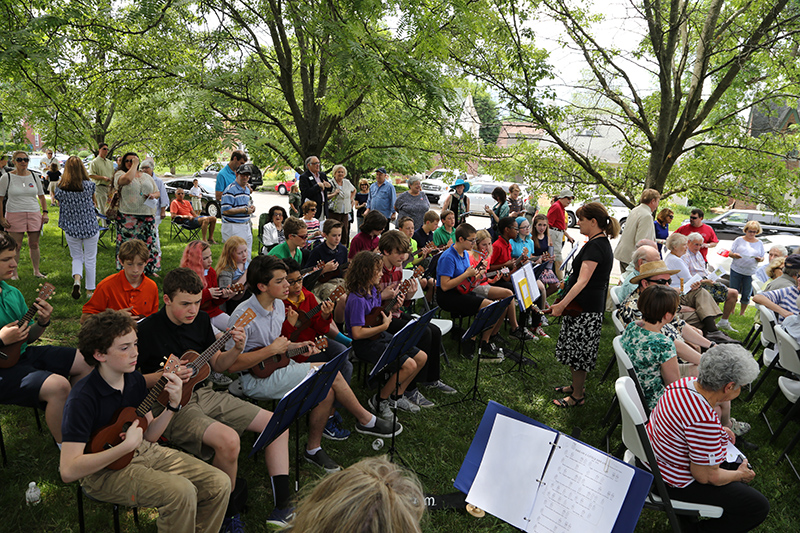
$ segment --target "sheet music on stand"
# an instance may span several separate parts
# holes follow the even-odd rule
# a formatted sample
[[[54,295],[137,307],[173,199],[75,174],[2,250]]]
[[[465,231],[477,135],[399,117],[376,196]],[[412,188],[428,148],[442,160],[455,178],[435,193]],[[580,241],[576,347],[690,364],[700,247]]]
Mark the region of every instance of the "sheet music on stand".
[[[454,486],[467,494],[466,501],[526,532],[550,533],[593,532],[633,532],[653,478],[651,474],[627,464],[584,443],[494,402],[490,402]]]
[[[517,302],[521,312],[524,312],[534,304],[541,296],[536,279],[533,267],[530,263],[527,263],[519,269],[511,274],[512,282]]]

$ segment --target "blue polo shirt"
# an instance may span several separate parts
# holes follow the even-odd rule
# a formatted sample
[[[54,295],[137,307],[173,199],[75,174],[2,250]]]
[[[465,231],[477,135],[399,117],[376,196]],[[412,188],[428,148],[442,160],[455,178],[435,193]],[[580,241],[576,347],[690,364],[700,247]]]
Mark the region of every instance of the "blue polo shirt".
[[[250,214],[243,213],[232,215],[226,215],[226,211],[237,208],[246,207],[250,205],[250,195],[249,191],[246,187],[242,187],[234,181],[232,184],[228,185],[223,194],[221,201],[221,209],[223,222],[234,223],[247,223],[250,219]]]
[[[441,287],[441,276],[445,275],[451,278],[456,278],[465,272],[470,266],[470,260],[467,252],[465,251],[463,256],[459,255],[454,245],[452,246],[439,256],[436,277],[436,283],[437,287]]]
[[[235,173],[227,163],[223,168],[223,169],[219,171],[216,177],[215,191],[223,192],[230,184],[235,182]]]
[[[393,185],[387,179],[381,186],[376,182],[371,185],[369,191],[369,196],[367,202],[367,208],[371,210],[376,210],[380,212],[389,220],[394,211],[394,207],[396,200],[396,192]]]

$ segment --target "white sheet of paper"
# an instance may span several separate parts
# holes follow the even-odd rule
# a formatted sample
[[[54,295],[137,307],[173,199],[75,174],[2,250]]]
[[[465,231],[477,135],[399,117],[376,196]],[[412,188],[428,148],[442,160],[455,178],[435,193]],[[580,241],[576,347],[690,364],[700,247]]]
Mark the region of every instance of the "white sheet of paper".
[[[619,463],[605,454],[567,436],[562,434],[544,477],[544,483],[537,496],[536,504],[531,514],[537,518],[526,531],[541,533],[583,532],[597,532],[612,531],[634,475],[634,470]]]
[[[531,293],[532,300],[535,304],[540,298],[541,294],[539,290],[532,264],[529,262],[524,265],[522,269],[525,273]]]
[[[536,480],[541,478],[552,447],[549,443],[556,437],[556,433],[533,425],[518,421],[499,414],[495,419],[482,461],[466,499],[470,503],[520,529],[526,529],[530,522],[526,519],[530,514],[539,486]]]
[[[739,455],[746,458],[742,452],[732,443],[728,440],[726,448],[726,462],[733,463],[738,460]]]
[[[684,286],[683,293],[686,294],[692,290],[692,286],[696,283],[702,281],[704,278],[699,274],[694,274],[689,280],[684,282]]]
[[[722,277],[728,273],[721,267],[717,267],[716,269],[710,272],[708,276],[711,280],[715,282],[717,281]]]
[[[144,205],[150,208],[154,209],[158,209],[159,205],[159,201],[158,199],[148,198],[148,199],[144,201]]]

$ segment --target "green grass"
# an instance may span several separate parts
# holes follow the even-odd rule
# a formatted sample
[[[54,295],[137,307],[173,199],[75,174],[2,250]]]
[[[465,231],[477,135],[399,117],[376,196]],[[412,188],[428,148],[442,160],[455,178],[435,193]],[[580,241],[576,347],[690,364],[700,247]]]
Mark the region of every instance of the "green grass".
[[[5,512],[0,531],[27,532],[78,531],[75,503],[75,484],[63,485],[58,474],[58,453],[48,433],[37,432],[31,409],[0,405],[0,418],[10,465],[0,469],[0,503]],[[599,384],[601,373],[611,358],[614,330],[609,318],[604,326],[597,369],[589,374],[586,406],[563,411],[551,405],[553,386],[569,383],[569,371],[553,357],[559,325],[547,328],[551,337],[530,345],[538,364],[530,377],[513,374],[497,376],[500,366],[482,365],[480,385],[482,399],[496,401],[566,433],[580,427],[583,441],[604,449],[602,419],[613,395],[613,379]],[[416,415],[400,414],[405,430],[396,441],[404,462],[420,474],[426,492],[438,494],[454,492],[453,483],[483,413],[483,405],[466,403],[449,407],[436,407]],[[769,434],[758,413],[776,384],[777,376],[770,377],[751,403],[735,400],[733,415],[754,425],[748,439],[761,445],[761,449],[748,454],[757,474],[753,485],[769,497],[773,509],[760,532],[794,531],[800,521],[800,510],[797,501],[797,482],[786,463],[774,467],[775,460],[797,428],[790,426],[776,445],[768,445]],[[59,290],[52,300],[55,310],[53,323],[43,341],[74,346],[81,303],[70,298],[70,267],[68,251],[60,246],[60,235],[54,216],[42,240],[43,269]],[[247,479],[250,492],[249,509],[245,516],[248,532],[266,531],[265,520],[272,508],[272,497],[264,461],[246,458],[255,436],[243,436],[239,473]],[[424,532],[512,532],[513,528],[490,516],[479,519],[454,511],[429,512],[424,521]],[[372,438],[354,434],[345,442],[324,441],[325,450],[344,466],[350,465],[360,458],[379,454],[371,448]],[[447,336],[444,342],[452,365],[443,369],[443,379],[463,392],[471,388],[475,364],[459,356],[453,341]],[[111,531],[111,507],[87,502],[86,509],[88,531]],[[170,242],[167,221],[162,225],[163,273],[177,265],[184,243]],[[670,532],[664,513],[643,511],[637,532]],[[140,514],[141,528],[135,529],[130,511],[122,511],[123,531],[156,531],[153,511],[143,510]],[[20,282],[12,282],[29,298],[38,283],[32,277],[26,247],[23,251]],[[31,480],[42,486],[42,504],[28,509],[24,502],[24,491]],[[113,272],[113,247],[99,250],[99,279]],[[732,316],[732,322],[739,332],[732,335],[742,340],[750,327],[754,312],[751,307],[745,317]],[[320,477],[318,472],[305,464],[301,465],[300,484],[305,487]],[[365,404],[369,393],[354,376],[354,389]],[[430,398],[440,405],[457,398],[430,393]],[[612,453],[620,444],[619,429],[611,442]],[[344,413],[345,423],[352,431],[354,422],[349,413]],[[300,445],[304,446],[306,427],[301,421]],[[294,429],[289,452],[294,462]],[[774,408],[768,413],[774,422],[779,416]],[[222,246],[215,245],[215,260]],[[778,408],[786,402],[781,399],[776,402]],[[526,452],[522,442],[517,451]]]

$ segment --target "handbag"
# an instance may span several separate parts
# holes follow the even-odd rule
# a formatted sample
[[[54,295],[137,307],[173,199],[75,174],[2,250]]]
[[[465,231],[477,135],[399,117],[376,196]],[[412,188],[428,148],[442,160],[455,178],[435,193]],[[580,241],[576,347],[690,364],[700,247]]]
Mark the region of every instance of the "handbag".
[[[121,187],[117,188],[112,188],[110,192],[106,209],[105,214],[109,220],[116,219],[119,211],[120,199],[120,191]]]

